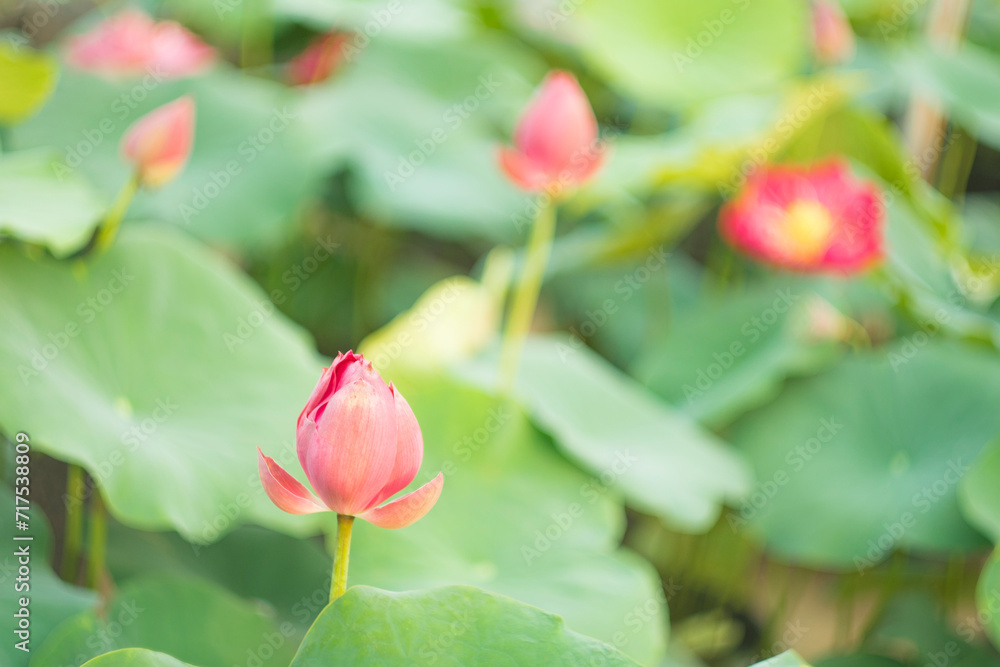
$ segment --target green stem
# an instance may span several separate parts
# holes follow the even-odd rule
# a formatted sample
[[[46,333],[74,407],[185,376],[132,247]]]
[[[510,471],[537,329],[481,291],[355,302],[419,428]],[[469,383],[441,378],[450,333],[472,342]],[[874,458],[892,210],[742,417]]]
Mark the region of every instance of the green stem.
[[[121,190],[109,211],[97,235],[96,246],[98,252],[105,252],[114,240],[130,204],[140,186],[140,180],[138,171],[136,171]]]
[[[106,568],[107,528],[107,511],[100,493],[95,489],[91,500],[89,518],[88,552],[86,586],[97,591]]]
[[[70,464],[67,471],[66,509],[61,573],[64,580],[71,583],[76,583],[77,577],[77,568],[80,556],[83,538],[83,508],[85,488],[85,477],[83,469],[78,466]]]
[[[244,3],[241,29],[240,66],[245,69],[270,63],[273,59],[272,33],[273,29],[270,23],[270,8],[267,0],[252,0]]]
[[[556,219],[556,207],[554,202],[541,206],[533,225],[525,255],[521,278],[516,288],[508,315],[503,335],[500,366],[500,389],[502,394],[510,394],[514,386],[522,352],[536,308],[540,291],[553,243]]]
[[[330,601],[331,603],[344,594],[347,588],[347,583],[351,535],[354,517],[352,516],[338,514],[338,524],[333,575],[331,583]]]

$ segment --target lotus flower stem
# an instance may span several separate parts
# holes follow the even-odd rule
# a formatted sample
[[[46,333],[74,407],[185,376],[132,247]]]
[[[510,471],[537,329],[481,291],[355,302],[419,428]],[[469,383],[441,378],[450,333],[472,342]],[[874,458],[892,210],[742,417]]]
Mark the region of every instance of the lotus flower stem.
[[[89,511],[89,525],[86,584],[88,588],[98,590],[106,567],[107,527],[107,511],[99,491],[95,490],[91,500]]]
[[[932,180],[937,168],[939,155],[943,148],[943,141],[947,127],[947,117],[941,101],[934,96],[917,91],[913,96],[906,114],[904,131],[912,158],[920,168],[921,175],[928,183]],[[971,0],[936,0],[929,9],[926,27],[927,38],[933,47],[945,53],[957,51],[962,41],[972,4]]]
[[[532,228],[525,255],[521,277],[517,285],[506,321],[501,350],[500,389],[503,394],[509,394],[514,386],[523,349],[536,308],[542,283],[551,252],[555,230],[556,216],[556,207],[554,201],[540,206]]]
[[[83,499],[85,491],[85,478],[83,469],[79,466],[69,464],[67,474],[66,511],[61,574],[64,580],[71,583],[76,583],[77,575],[77,568],[83,540]]]
[[[139,171],[135,171],[120,192],[108,213],[97,235],[96,248],[100,253],[108,249],[114,240],[131,202],[140,186],[140,176]]]
[[[330,604],[344,594],[347,588],[347,583],[351,534],[354,520],[353,516],[338,514],[338,523],[336,544],[333,569],[333,575],[331,583]]]

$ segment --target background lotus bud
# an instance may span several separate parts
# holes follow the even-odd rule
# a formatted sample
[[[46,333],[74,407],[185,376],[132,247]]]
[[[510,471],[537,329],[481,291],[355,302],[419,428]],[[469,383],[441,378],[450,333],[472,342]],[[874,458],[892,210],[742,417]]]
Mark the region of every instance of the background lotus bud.
[[[176,22],[170,21],[155,22],[150,16],[139,10],[127,9],[107,19],[88,32],[71,39],[68,47],[67,60],[76,67],[114,78],[146,75],[151,73],[160,77],[175,78],[196,74],[211,65],[216,59],[215,50]]]
[[[369,362],[359,355],[349,352],[338,356],[322,376],[299,417],[297,428],[297,450],[300,463],[316,494],[312,493],[263,453],[259,451],[259,472],[265,490],[273,502],[286,512],[301,514],[329,510],[345,516],[357,516],[384,528],[399,528],[407,526],[424,516],[437,501],[443,487],[443,477],[440,473],[432,480],[418,489],[384,505],[380,504],[410,484],[420,468],[423,454],[422,434],[410,406],[392,385],[387,386]]]
[[[720,232],[731,245],[757,259],[778,266],[804,272],[854,273],[863,270],[883,257],[883,211],[878,190],[873,184],[855,179],[844,162],[832,161],[812,167],[793,166],[763,167],[750,176],[743,190],[719,212]]]
[[[289,62],[288,69],[288,80],[295,85],[307,85],[324,81],[329,78],[342,63],[344,54],[343,50],[350,36],[346,33],[329,33],[314,40],[304,51]]]
[[[821,65],[832,65],[850,62],[854,57],[856,48],[855,36],[848,19],[839,3],[835,0],[816,0],[812,6],[812,21],[814,57]]]
[[[122,139],[122,151],[125,157],[135,165],[141,185],[150,188],[161,187],[174,179],[183,168],[190,155],[193,139],[195,116],[195,106],[192,98],[186,96],[158,108],[142,117],[129,127]]]
[[[581,184],[593,176],[603,161],[604,151],[598,140],[598,128],[596,119],[586,96],[573,75],[563,71],[555,71],[548,76],[518,123],[514,138],[514,148],[504,147],[500,155],[501,166],[509,178],[522,188],[532,190]]]

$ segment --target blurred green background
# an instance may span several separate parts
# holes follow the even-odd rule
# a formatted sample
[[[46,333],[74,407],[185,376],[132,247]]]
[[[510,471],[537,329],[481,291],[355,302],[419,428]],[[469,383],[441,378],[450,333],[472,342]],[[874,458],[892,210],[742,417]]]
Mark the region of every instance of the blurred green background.
[[[519,625],[549,633],[550,615],[491,596],[496,592],[566,620],[551,632],[583,655],[603,641],[641,665],[741,667],[793,648],[819,667],[1000,665],[1000,557],[991,554],[1000,530],[1000,7],[996,0],[843,0],[858,47],[845,63],[823,67],[814,56],[810,4],[802,0],[388,0],[168,0],[128,3],[81,0],[1,0],[0,26],[0,429],[7,440],[4,496],[12,504],[17,432],[31,438],[33,651],[29,662],[5,633],[0,658],[14,665],[73,665],[123,647],[154,649],[196,666],[287,665],[328,599],[330,516],[286,516],[267,501],[255,472],[258,446],[301,479],[294,453],[295,419],[328,357],[359,348],[407,397],[423,428],[426,452],[415,486],[444,471],[444,494],[426,519],[396,532],[358,524],[349,582],[399,592],[462,584],[448,601],[405,598],[399,609],[468,604],[499,638]],[[885,266],[854,277],[801,276],[764,267],[734,252],[717,236],[717,209],[763,163],[811,162],[837,154],[883,189],[888,217]],[[507,182],[496,159],[537,85],[552,68],[574,72],[591,101],[609,152],[603,171],[559,206],[555,245],[513,398],[496,392],[496,349],[506,296],[517,277],[536,199]],[[127,5],[182,24],[218,50],[219,62],[195,76],[107,78],[66,63],[66,42]],[[194,149],[184,173],[166,188],[138,193],[113,248],[101,255],[84,249],[130,172],[117,144],[132,121],[183,94],[198,104]],[[332,75],[311,85],[290,84],[288,62],[330,30],[347,36]],[[357,619],[324,615],[317,627],[363,628],[386,601],[368,590]],[[358,664],[336,650],[307,640],[296,664]],[[0,600],[15,605],[15,557],[0,555]],[[419,620],[398,619],[414,648],[443,635]],[[933,132],[913,128],[921,105],[934,111]],[[83,536],[82,561],[65,562],[72,535]],[[411,664],[451,664],[442,648]],[[550,664],[591,664],[556,652]],[[957,18],[943,38],[941,16]]]

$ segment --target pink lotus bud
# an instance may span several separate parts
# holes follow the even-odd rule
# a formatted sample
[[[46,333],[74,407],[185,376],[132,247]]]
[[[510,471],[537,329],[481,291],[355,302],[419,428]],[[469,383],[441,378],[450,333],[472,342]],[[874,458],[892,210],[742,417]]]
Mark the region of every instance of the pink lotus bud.
[[[823,65],[835,65],[849,62],[853,59],[856,47],[855,42],[855,36],[848,19],[839,3],[835,0],[815,0],[812,7],[813,48],[816,60]]]
[[[301,53],[290,61],[288,67],[288,79],[292,84],[301,86],[322,82],[329,78],[342,63],[344,54],[344,49],[349,39],[349,33],[336,32],[323,35],[316,39]]]
[[[811,167],[795,166],[763,167],[751,175],[741,193],[723,207],[719,216],[721,234],[731,245],[757,259],[781,267],[804,272],[856,273],[883,258],[883,211],[878,190],[874,184],[855,179],[842,161],[835,160]]]
[[[583,91],[572,74],[557,70],[548,76],[520,120],[515,132],[514,148],[502,148],[500,156],[501,167],[514,183],[528,190],[578,185],[592,177],[603,162],[604,150],[598,139],[598,128],[595,116]]]
[[[195,105],[192,98],[186,96],[158,108],[140,118],[127,129],[122,139],[122,153],[137,169],[140,182],[144,187],[153,188],[160,187],[173,180],[183,168],[191,152],[195,118]]]
[[[342,515],[357,516],[383,528],[403,528],[422,518],[437,501],[443,486],[442,474],[416,490],[384,505],[380,504],[407,486],[417,475],[423,456],[422,434],[414,414],[406,401],[391,384],[387,386],[369,362],[359,355],[349,352],[339,355],[324,373],[299,417],[297,429],[297,452],[300,463],[317,497],[259,450],[259,471],[264,489],[273,502],[284,511],[297,515],[330,510]]]
[[[70,63],[79,68],[115,78],[139,76],[151,73],[166,78],[177,78],[196,74],[211,65],[215,59],[215,51],[178,23],[171,21],[156,22],[140,10],[126,9],[107,19],[88,32],[72,39],[69,43],[67,58]]]

